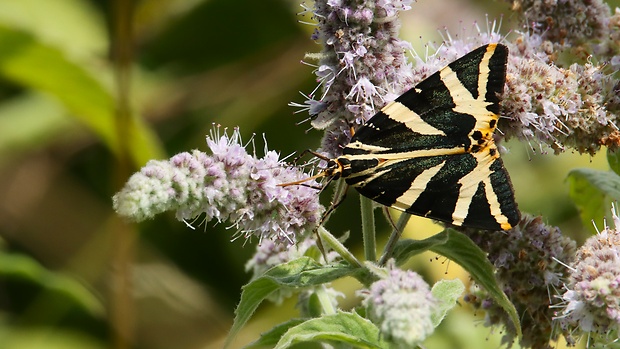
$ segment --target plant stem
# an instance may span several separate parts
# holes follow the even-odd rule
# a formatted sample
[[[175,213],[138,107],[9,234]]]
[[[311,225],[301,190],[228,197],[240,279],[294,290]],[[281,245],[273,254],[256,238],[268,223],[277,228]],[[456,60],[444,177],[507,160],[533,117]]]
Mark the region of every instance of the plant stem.
[[[322,226],[319,226],[317,230],[320,239],[323,242],[333,250],[339,254],[345,260],[355,267],[364,268],[360,261],[336,238]]]
[[[406,213],[402,213],[399,218],[394,227],[394,229],[385,247],[384,252],[382,256],[379,261],[379,265],[383,266],[391,258],[396,244],[400,238],[403,230],[410,218],[410,215]]]
[[[362,228],[364,251],[364,256],[367,261],[376,262],[376,231],[373,207],[373,203],[372,200],[363,196],[360,196],[361,215],[362,221]]]
[[[328,315],[335,314],[336,312],[336,307],[335,309],[328,295],[327,296],[326,288],[324,284],[323,284],[316,288],[315,293],[317,296],[324,314]]]
[[[131,172],[130,148],[129,141],[131,137],[131,120],[130,97],[131,85],[130,81],[134,42],[133,32],[134,2],[117,0],[113,2],[113,17],[111,23],[111,55],[114,66],[117,100],[115,120],[119,151],[117,160],[116,187],[125,182]],[[135,324],[134,307],[132,295],[131,269],[133,262],[137,237],[135,227],[131,227],[115,218],[116,225],[112,233],[114,246],[112,259],[113,263],[112,279],[110,291],[110,319],[113,341],[113,349],[127,349],[134,346],[134,330]]]

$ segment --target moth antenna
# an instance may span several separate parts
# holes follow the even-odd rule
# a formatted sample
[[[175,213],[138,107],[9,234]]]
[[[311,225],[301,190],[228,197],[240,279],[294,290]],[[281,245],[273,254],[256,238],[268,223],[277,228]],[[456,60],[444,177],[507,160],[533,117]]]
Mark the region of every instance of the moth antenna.
[[[294,185],[303,185],[305,182],[313,180],[319,178],[325,177],[328,175],[327,172],[323,171],[313,176],[307,178],[292,182],[278,184],[278,186],[283,187]]]

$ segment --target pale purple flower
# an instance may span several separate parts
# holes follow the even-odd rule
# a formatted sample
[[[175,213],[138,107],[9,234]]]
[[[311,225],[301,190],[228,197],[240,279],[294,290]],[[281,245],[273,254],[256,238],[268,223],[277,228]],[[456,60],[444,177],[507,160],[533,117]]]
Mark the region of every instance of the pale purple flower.
[[[319,59],[319,68],[316,72],[323,91],[319,99],[321,107],[311,110],[312,126],[325,132],[321,149],[327,156],[338,156],[351,137],[346,134],[334,136],[339,132],[364,123],[385,104],[448,64],[479,46],[489,43],[501,42],[510,48],[506,84],[500,107],[501,118],[498,127],[498,137],[509,139],[514,137],[539,146],[543,153],[549,148],[558,153],[568,149],[574,149],[581,153],[595,154],[602,144],[613,148],[620,146],[620,131],[617,126],[620,113],[620,83],[614,75],[613,67],[617,64],[620,38],[620,10],[612,14],[608,6],[600,0],[589,1],[567,0],[561,2],[540,0],[512,1],[514,10],[524,15],[523,32],[513,32],[510,40],[499,32],[500,24],[494,21],[488,22],[485,30],[475,25],[473,32],[445,33],[443,42],[432,55],[421,57],[414,55],[414,70],[406,61],[404,53],[411,46],[397,37],[398,24],[398,12],[409,9],[412,1],[378,1],[373,4],[363,1],[351,2],[318,0],[315,4],[314,15],[319,31],[315,36],[324,47],[321,53],[307,56]],[[586,60],[573,54],[579,50],[594,57]],[[577,51],[569,45],[578,45]]]
[[[509,44],[511,52],[509,61],[507,82],[500,111],[508,120],[501,120],[498,126],[508,138],[514,137],[547,145],[557,153],[569,148],[575,149],[579,152],[594,154],[603,144],[616,149],[620,144],[613,141],[618,138],[618,116],[620,112],[620,84],[614,74],[617,70],[614,66],[614,58],[618,55],[620,39],[620,10],[612,14],[608,5],[601,0],[584,1],[580,0],[548,1],[540,0],[511,0],[514,9],[522,15],[525,31]],[[531,121],[531,112],[539,116]],[[528,124],[519,124],[524,119],[528,120]]]
[[[570,276],[565,286],[566,290],[562,296],[563,304],[561,314],[556,318],[563,326],[575,331],[579,334],[587,335],[590,340],[604,344],[609,343],[617,339],[620,334],[620,230],[620,221],[615,210],[612,209],[615,228],[607,227],[596,235],[589,238],[577,252],[575,262],[570,265]]]
[[[397,13],[410,8],[411,0],[369,2],[360,0],[355,1],[315,0],[314,18],[318,23],[318,33],[313,33],[313,38],[323,45],[322,53],[307,57],[319,59],[319,68],[315,70],[322,92],[317,94],[323,108],[312,115],[312,127],[325,131],[321,149],[329,156],[335,156],[341,154],[343,146],[349,142],[351,135],[332,136],[341,131],[363,123],[376,113],[385,103],[383,95],[387,93],[400,94],[406,86],[410,85],[410,66],[405,57],[405,50],[409,45],[398,39],[399,23]],[[316,94],[312,93],[309,99],[314,100]]]
[[[581,153],[594,154],[601,147],[603,138],[618,131],[618,109],[615,101],[617,92],[617,80],[601,71],[602,67],[588,63],[582,65],[573,64],[566,68],[548,64],[528,49],[524,49],[525,56],[521,56],[517,45],[508,45],[512,48],[508,63],[506,87],[501,102],[501,114],[505,116],[497,126],[507,138],[516,137],[523,140],[545,144],[558,153],[568,148],[575,149]],[[520,47],[531,46],[520,42]]]
[[[197,150],[178,154],[165,161],[152,160],[128,180],[123,189],[113,197],[114,208],[120,215],[139,222],[166,211],[175,211],[179,220],[190,221],[203,216],[204,221],[230,222],[238,234],[247,238],[255,235],[261,240],[267,238],[290,244],[315,229],[325,208],[319,204],[317,190],[304,186],[297,185],[285,186],[280,185],[309,177],[296,168],[284,165],[275,151],[267,151],[262,159],[247,153],[241,142],[239,131],[235,129],[231,135],[213,134],[207,137],[207,144],[212,154],[207,154]]]

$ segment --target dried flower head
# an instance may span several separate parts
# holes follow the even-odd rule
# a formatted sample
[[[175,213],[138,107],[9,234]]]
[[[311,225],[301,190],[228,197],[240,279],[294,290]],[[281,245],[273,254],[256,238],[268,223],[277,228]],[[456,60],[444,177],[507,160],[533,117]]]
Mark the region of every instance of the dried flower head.
[[[489,259],[496,268],[496,277],[508,297],[512,301],[521,317],[523,336],[520,343],[523,347],[534,348],[550,348],[549,341],[558,337],[560,333],[552,325],[553,310],[549,308],[553,299],[551,295],[561,288],[565,267],[561,262],[567,263],[572,262],[576,246],[573,240],[562,235],[558,228],[545,225],[541,218],[524,215],[519,225],[507,232],[465,231],[488,255]],[[510,344],[514,341],[516,334],[511,321],[501,307],[495,304],[482,288],[475,286],[464,299],[486,312],[486,326],[502,324],[507,328],[502,342]]]
[[[283,163],[276,152],[269,151],[260,159],[248,153],[242,144],[239,132],[235,129],[231,135],[220,135],[215,131],[206,139],[212,155],[195,150],[191,153],[180,153],[165,161],[153,160],[130,178],[122,190],[113,196],[113,206],[118,214],[138,222],[166,211],[176,211],[176,217],[180,220],[192,220],[204,214],[204,221],[231,221],[239,234],[247,238],[257,236],[261,240],[268,238],[289,244],[295,243],[298,235],[305,235],[317,226],[324,209],[319,202],[316,190],[303,186],[279,186],[278,184],[295,181],[307,177],[304,173]]]
[[[602,40],[608,35],[608,25],[610,14],[610,7],[603,0],[569,0],[559,1],[537,0],[507,0],[513,4],[513,9],[522,14],[523,20],[529,23],[529,30],[536,34],[543,34],[545,38],[561,45],[578,44],[590,40]]]

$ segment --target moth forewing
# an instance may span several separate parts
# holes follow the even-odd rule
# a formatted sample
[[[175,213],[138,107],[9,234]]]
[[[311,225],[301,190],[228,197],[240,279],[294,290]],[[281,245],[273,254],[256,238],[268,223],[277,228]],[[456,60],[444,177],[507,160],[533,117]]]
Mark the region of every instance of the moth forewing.
[[[499,98],[504,86],[508,51],[504,45],[490,44],[473,51],[432,75],[385,107],[357,131],[339,159],[347,161],[348,171],[341,176],[362,194],[378,202],[402,211],[443,221],[456,225],[493,230],[506,230],[518,223],[519,215],[508,175],[502,164],[492,137],[499,118]]]

